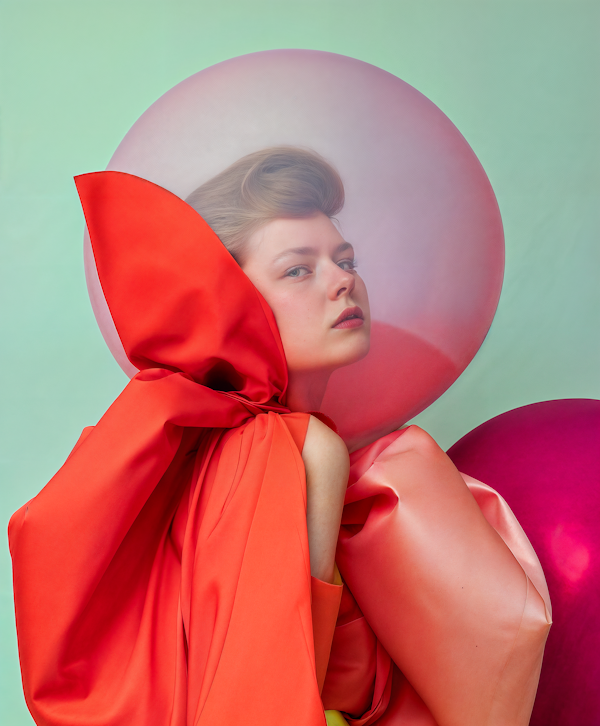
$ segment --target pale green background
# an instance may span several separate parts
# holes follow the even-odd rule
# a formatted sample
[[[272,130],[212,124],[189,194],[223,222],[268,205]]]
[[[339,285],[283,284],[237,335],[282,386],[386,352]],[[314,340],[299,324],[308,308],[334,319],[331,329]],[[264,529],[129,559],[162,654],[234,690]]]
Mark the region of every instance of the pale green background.
[[[571,397],[600,397],[598,324],[600,315],[599,202],[600,162],[599,47],[600,2],[401,0],[206,1],[108,0],[6,0],[0,4],[1,101],[0,126],[2,352],[1,521],[35,494],[60,466],[83,426],[95,423],[122,388],[126,380],[105,347],[90,311],[82,269],[82,216],[72,180],[75,174],[102,169],[128,128],[153,101],[186,76],[229,57],[263,49],[296,47],[328,50],[365,60],[398,75],[428,96],[453,120],[477,153],[496,191],[505,226],[507,249],[506,279],[496,320],[477,358],[450,391],[417,419],[445,448],[480,423],[506,410],[540,400]],[[31,723],[22,696],[14,631],[9,556],[5,542],[0,552],[0,723],[10,725]]]

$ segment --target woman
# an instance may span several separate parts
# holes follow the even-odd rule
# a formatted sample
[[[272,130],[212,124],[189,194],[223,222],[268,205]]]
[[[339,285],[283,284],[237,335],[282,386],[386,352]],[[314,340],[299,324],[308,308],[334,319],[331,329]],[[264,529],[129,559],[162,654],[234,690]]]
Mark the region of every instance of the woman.
[[[293,411],[316,411],[320,409],[330,375],[334,370],[363,358],[369,351],[370,317],[366,286],[356,271],[353,246],[342,237],[331,218],[343,208],[344,192],[342,181],[336,171],[316,154],[300,149],[283,147],[267,149],[248,155],[193,192],[186,200],[208,223],[265,299],[274,314],[285,353],[288,376],[286,395],[287,406]],[[312,576],[332,583],[335,551],[348,475],[348,452],[342,440],[315,417],[310,418],[302,452],[307,482],[307,523]]]
[[[547,591],[535,554],[503,501],[483,484],[466,484],[443,452],[417,426],[390,434],[350,456],[330,421],[317,412],[331,371],[367,355],[369,340],[369,309],[365,286],[354,268],[353,251],[331,220],[343,203],[343,188],[336,172],[313,152],[279,147],[246,157],[191,195],[189,205],[145,180],[111,171],[77,178],[103,291],[129,360],[140,370],[94,429],[87,429],[60,471],[38,495],[14,515],[9,528],[20,652],[26,701],[38,724],[119,725],[324,724],[324,720],[362,724],[526,725],[531,710],[549,621]]]

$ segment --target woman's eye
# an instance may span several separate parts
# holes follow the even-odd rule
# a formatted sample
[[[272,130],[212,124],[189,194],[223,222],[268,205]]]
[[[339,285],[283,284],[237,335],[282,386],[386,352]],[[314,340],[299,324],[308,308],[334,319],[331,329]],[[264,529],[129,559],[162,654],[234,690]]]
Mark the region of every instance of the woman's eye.
[[[355,257],[354,259],[346,259],[342,260],[337,263],[343,270],[351,270],[355,269],[357,265],[357,261]]]
[[[297,266],[299,267],[291,268],[286,274],[286,276],[295,277],[301,277],[305,275],[301,274],[305,271],[309,272],[308,268],[304,266]]]

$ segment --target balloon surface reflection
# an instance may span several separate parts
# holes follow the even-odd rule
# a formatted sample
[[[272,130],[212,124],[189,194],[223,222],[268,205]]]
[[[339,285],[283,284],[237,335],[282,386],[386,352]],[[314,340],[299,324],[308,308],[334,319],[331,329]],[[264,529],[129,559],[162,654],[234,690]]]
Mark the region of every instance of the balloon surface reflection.
[[[459,470],[483,481],[493,487],[507,500],[532,543],[544,569],[552,601],[554,623],[548,638],[538,693],[530,726],[594,726],[600,723],[600,587],[600,400],[572,399],[543,402],[516,409],[490,420],[465,436],[448,451]]]

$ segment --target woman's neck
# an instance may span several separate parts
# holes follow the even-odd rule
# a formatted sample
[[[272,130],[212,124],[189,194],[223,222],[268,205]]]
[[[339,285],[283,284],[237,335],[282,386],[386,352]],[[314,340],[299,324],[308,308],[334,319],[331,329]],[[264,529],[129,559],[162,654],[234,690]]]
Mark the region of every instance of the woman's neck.
[[[287,406],[293,411],[319,411],[322,403],[329,378],[332,372],[328,370],[318,370],[316,371],[297,371],[288,373],[287,402]]]

